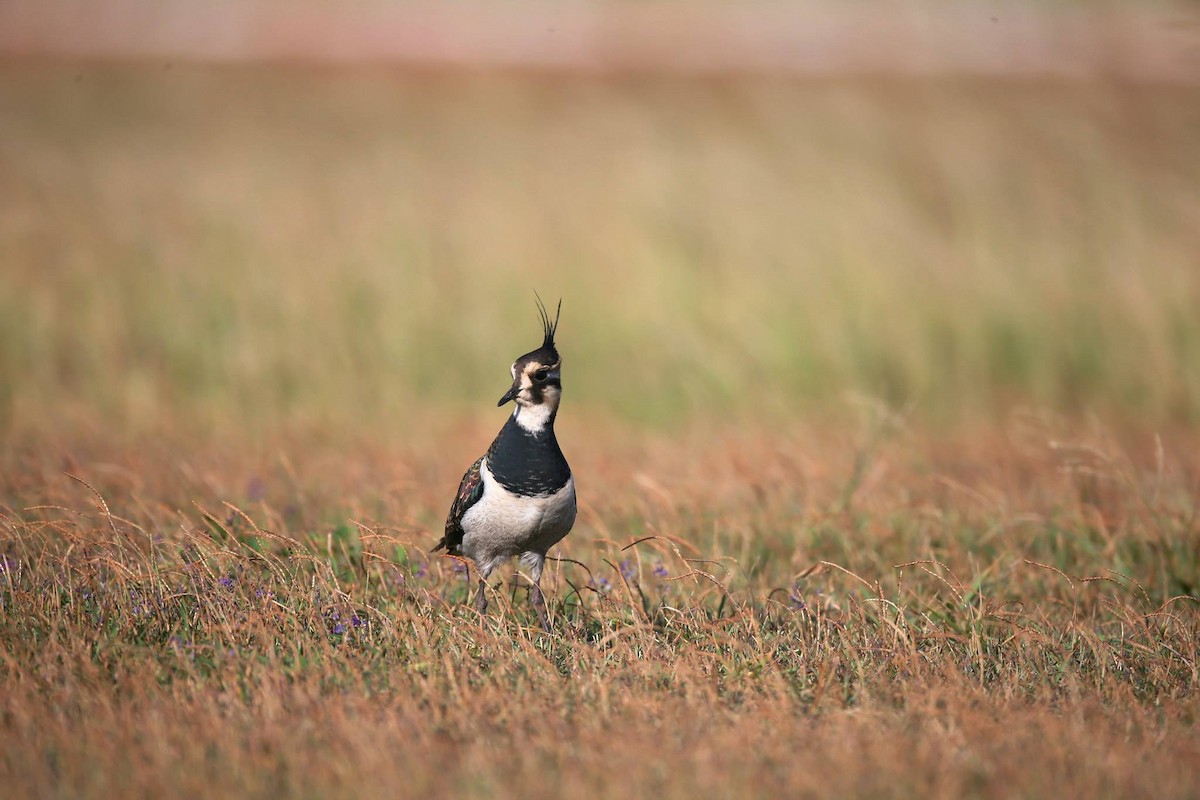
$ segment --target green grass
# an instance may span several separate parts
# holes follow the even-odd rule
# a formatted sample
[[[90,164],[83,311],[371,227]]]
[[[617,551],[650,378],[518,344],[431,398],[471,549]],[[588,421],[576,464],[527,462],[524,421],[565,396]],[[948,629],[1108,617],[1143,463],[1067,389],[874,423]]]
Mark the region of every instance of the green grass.
[[[8,67],[0,74],[0,174],[7,189],[0,210],[0,366],[8,424],[23,424],[69,397],[135,425],[186,409],[197,417],[272,420],[291,414],[384,419],[409,403],[474,403],[502,389],[507,360],[535,343],[532,293],[564,298],[563,328],[573,401],[629,419],[660,422],[714,412],[788,415],[844,406],[847,392],[864,394],[932,421],[995,414],[1025,402],[1069,412],[1131,415],[1160,424],[1195,421],[1200,394],[1200,269],[1199,95],[1191,89],[999,82],[632,82],[239,70]]]

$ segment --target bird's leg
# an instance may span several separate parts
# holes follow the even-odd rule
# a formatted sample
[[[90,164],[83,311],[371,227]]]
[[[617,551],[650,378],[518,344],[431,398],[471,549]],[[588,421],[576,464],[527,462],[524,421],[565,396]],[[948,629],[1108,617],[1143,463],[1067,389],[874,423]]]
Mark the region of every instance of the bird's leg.
[[[486,595],[486,583],[484,579],[480,577],[478,591],[475,604],[477,612],[482,615],[486,613],[487,605],[488,605]]]
[[[540,587],[540,582],[546,554],[533,551],[529,551],[521,555],[521,563],[529,568],[530,588],[530,600],[536,611],[542,628],[547,632],[552,633],[553,629],[548,617],[544,597]]]
[[[553,633],[553,628],[549,620],[543,595],[538,583],[534,583],[531,588],[530,593],[531,601],[538,615],[541,626],[547,633]]]

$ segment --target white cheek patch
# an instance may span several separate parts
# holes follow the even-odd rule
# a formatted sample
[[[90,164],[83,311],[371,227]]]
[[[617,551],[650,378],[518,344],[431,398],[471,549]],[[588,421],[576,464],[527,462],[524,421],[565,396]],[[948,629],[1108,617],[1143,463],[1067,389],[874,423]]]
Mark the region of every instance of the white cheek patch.
[[[514,413],[516,422],[524,429],[532,433],[541,433],[548,425],[555,409],[551,404],[544,403],[536,405],[519,406]]]
[[[522,374],[520,380],[520,386],[517,397],[518,405],[528,405],[532,403],[532,392],[533,384],[528,374]]]

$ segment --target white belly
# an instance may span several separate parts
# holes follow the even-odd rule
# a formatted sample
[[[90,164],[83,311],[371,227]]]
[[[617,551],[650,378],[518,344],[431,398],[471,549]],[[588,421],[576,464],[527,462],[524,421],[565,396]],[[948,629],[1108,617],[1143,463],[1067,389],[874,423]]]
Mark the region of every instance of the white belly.
[[[505,559],[531,551],[543,554],[570,531],[576,516],[576,500],[573,477],[558,491],[551,494],[529,497],[511,495],[495,481],[485,458],[480,468],[485,491],[480,500],[465,513],[461,522],[464,532],[462,552],[476,562],[485,574]]]

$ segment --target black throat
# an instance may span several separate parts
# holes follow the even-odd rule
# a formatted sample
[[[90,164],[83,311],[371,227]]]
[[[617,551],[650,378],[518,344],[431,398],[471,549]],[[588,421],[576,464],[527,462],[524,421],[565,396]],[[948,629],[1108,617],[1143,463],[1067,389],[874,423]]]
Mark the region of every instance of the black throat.
[[[488,450],[487,465],[494,478],[506,489],[516,494],[527,496],[551,494],[562,488],[571,477],[570,469],[555,437],[552,418],[542,431],[534,433],[517,424],[515,415],[509,418]]]

